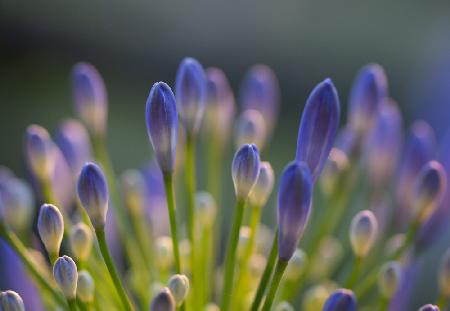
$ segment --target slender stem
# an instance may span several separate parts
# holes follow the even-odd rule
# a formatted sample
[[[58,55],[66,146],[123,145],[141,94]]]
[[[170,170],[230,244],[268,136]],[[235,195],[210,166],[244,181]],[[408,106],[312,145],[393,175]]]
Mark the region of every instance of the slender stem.
[[[285,270],[288,264],[288,261],[284,260],[280,260],[279,257],[276,264],[276,268],[272,279],[270,288],[263,306],[262,311],[269,311],[271,307],[281,280]]]
[[[440,309],[441,310],[446,310],[448,298],[441,292],[438,297],[436,304]]]
[[[76,299],[77,304],[78,308],[82,311],[87,311],[89,310],[88,303],[86,303],[79,299]]]
[[[358,279],[359,274],[361,269],[362,259],[362,257],[356,256],[354,262],[354,263],[352,266],[351,273],[350,273],[346,282],[345,288],[352,289]]]
[[[172,239],[173,249],[175,260],[175,267],[177,273],[181,273],[181,267],[179,250],[178,239],[176,216],[175,212],[176,208],[173,185],[173,176],[170,174],[164,174],[164,182],[167,202],[171,231],[171,235]]]
[[[239,237],[239,233],[243,217],[245,204],[245,200],[241,198],[237,198],[236,205],[235,216],[233,222],[227,247],[225,266],[224,277],[224,286],[222,300],[222,311],[228,311],[230,305],[234,274],[235,263],[236,253]]]
[[[251,307],[251,311],[258,311],[267,286],[270,279],[271,278],[277,257],[278,251],[278,230],[274,237],[268,259],[267,260],[266,266],[262,276],[253,302]]]
[[[104,228],[96,228],[95,230],[97,239],[103,258],[116,289],[117,292],[121,300],[124,307],[127,311],[132,311],[133,308],[129,299],[126,293],[117,271],[111,257],[106,241],[105,233]]]
[[[74,298],[70,298],[72,299],[67,299],[67,300],[69,307],[70,311],[75,311],[79,310],[77,308],[76,299]]]

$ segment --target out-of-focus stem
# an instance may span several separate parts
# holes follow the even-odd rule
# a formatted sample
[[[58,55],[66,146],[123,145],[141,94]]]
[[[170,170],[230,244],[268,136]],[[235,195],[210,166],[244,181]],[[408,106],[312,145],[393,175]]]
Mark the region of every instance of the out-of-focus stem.
[[[77,311],[77,306],[75,298],[71,298],[73,299],[67,299],[67,300],[69,307],[70,311]]]
[[[276,267],[271,283],[271,285],[263,306],[262,311],[270,311],[272,305],[278,288],[285,270],[288,264],[288,261],[283,261],[279,259],[278,259],[276,263]]]
[[[362,262],[362,258],[358,256],[356,256],[354,262],[354,263],[352,266],[351,273],[350,273],[345,285],[345,288],[352,289],[356,282],[357,282],[361,267]]]

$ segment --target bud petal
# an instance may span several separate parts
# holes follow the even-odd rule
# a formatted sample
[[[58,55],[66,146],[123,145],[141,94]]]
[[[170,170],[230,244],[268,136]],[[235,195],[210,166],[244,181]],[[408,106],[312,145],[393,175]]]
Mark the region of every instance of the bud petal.
[[[22,299],[19,294],[11,290],[6,290],[8,291],[0,292],[0,310],[5,311],[25,311],[25,307]]]
[[[350,234],[350,238],[352,247],[354,254],[358,257],[365,257],[368,253],[372,247],[377,237],[378,233],[378,222],[375,216],[370,210],[365,210],[358,213],[353,219],[351,223]]]
[[[169,279],[168,287],[170,290],[175,300],[177,306],[181,306],[182,302],[183,303],[187,296],[189,291],[189,279],[184,275],[176,274]]]
[[[83,270],[78,273],[77,290],[77,297],[82,301],[88,303],[93,301],[94,299],[95,284],[93,279],[87,270]]]
[[[67,256],[63,256],[58,258],[54,265],[53,270],[53,275],[56,282],[66,298],[71,299],[75,298],[76,294],[77,286],[78,273],[77,272],[77,267],[75,263],[71,258]]]
[[[268,200],[273,189],[274,183],[274,173],[272,167],[269,162],[263,161],[265,162],[261,162],[259,174],[256,182],[250,193],[249,199],[252,206],[259,207],[263,207]]]
[[[80,261],[86,261],[90,255],[93,243],[93,237],[90,227],[83,223],[79,223],[72,227],[69,238],[70,238],[70,244],[73,255]]]
[[[401,280],[402,274],[402,267],[398,262],[392,261],[383,265],[380,272],[378,280],[378,284],[381,295],[388,299],[390,299],[396,292]]]
[[[255,110],[245,110],[239,118],[237,122],[236,139],[236,144],[238,147],[244,144],[255,144],[260,150],[264,147],[266,140],[266,126],[265,121],[263,117],[259,111]]]
[[[64,223],[63,218],[58,208],[53,205],[49,204],[43,204],[40,209],[37,224],[39,235],[45,247],[51,258],[54,256],[57,257],[59,253],[60,246],[63,238],[64,230]]]
[[[260,162],[259,151],[255,145],[243,145],[236,153],[233,160],[232,167],[232,176],[234,184],[235,190],[236,195],[238,199],[247,199],[248,196],[258,177],[260,168]]]
[[[356,311],[357,309],[356,303],[356,299],[352,291],[347,289],[338,289],[332,293],[325,303],[324,308],[323,306],[323,311]]]
[[[47,130],[40,126],[36,125],[32,125],[27,128],[25,136],[25,154],[28,165],[37,178],[46,180],[50,178],[54,168],[55,162],[53,150],[53,143]]]
[[[150,311],[175,311],[176,309],[176,304],[174,299],[169,289],[170,288],[164,287],[153,299],[150,307]]]

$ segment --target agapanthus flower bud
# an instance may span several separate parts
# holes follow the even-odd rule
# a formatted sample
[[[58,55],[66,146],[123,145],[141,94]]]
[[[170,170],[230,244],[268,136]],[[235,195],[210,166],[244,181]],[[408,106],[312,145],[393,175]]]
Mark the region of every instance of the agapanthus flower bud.
[[[264,147],[266,140],[266,126],[265,121],[262,115],[259,111],[252,109],[243,112],[237,121],[237,124],[235,136],[235,142],[238,147],[244,144],[255,144],[260,150]]]
[[[22,299],[19,294],[11,290],[6,290],[8,291],[0,292],[0,310],[3,311],[25,311],[25,307]]]
[[[64,223],[63,218],[59,210],[56,206],[49,204],[43,204],[40,209],[37,224],[39,235],[45,247],[51,258],[59,256],[59,252],[61,243],[63,238],[64,230]]]
[[[75,298],[76,294],[77,286],[78,275],[77,271],[77,267],[74,261],[68,256],[64,256],[58,258],[55,263],[53,269],[53,275],[56,282],[66,298],[71,299]]]
[[[306,311],[313,311],[322,310],[323,307],[326,301],[330,294],[329,290],[323,285],[319,285],[313,286],[313,287],[307,290],[304,296],[304,298],[302,302],[302,306],[301,310]]]
[[[153,298],[150,308],[150,311],[175,311],[176,309],[176,303],[174,298],[169,288],[165,287]]]
[[[240,101],[244,110],[253,109],[260,111],[266,122],[267,130],[267,135],[270,136],[277,120],[280,101],[280,93],[278,80],[275,74],[268,66],[259,64],[252,67],[250,69],[246,75],[241,87],[240,94]]]
[[[289,303],[286,301],[282,301],[284,302],[281,302],[277,305],[275,306],[274,311],[294,311],[294,307]]]
[[[177,306],[179,306],[183,303],[187,296],[189,291],[189,280],[186,275],[177,274],[175,275],[174,275],[169,279],[168,286],[176,303]]]
[[[392,261],[384,264],[380,270],[378,280],[378,284],[379,290],[382,296],[389,299],[394,295],[397,290],[401,280],[402,274],[402,268],[400,264],[396,261]]]
[[[323,311],[356,311],[357,309],[356,303],[356,299],[352,291],[347,289],[338,289],[332,293],[325,303],[324,308],[323,306]]]
[[[162,269],[168,269],[173,263],[174,257],[173,252],[172,241],[170,237],[166,236],[161,236],[156,239],[155,244],[155,253],[158,267]]]
[[[305,266],[307,261],[307,257],[304,251],[299,248],[297,248],[294,253],[289,262],[284,275],[287,280],[291,280],[294,281],[298,279],[303,272]]]
[[[450,297],[450,249],[448,249],[444,254],[441,259],[439,268],[438,272],[439,288],[441,293],[446,297]]]
[[[438,306],[430,304],[427,304],[418,309],[418,311],[440,311],[440,308]]]
[[[217,209],[216,203],[212,195],[205,191],[201,191],[196,194],[196,207],[197,211],[196,214],[200,222],[203,227],[210,228],[214,223],[216,217]]]
[[[77,297],[82,301],[86,303],[91,303],[94,299],[95,284],[93,279],[89,272],[85,270],[83,270],[78,273],[77,287],[76,294],[77,292]]]
[[[198,61],[192,58],[184,58],[178,69],[176,78],[175,87],[176,91],[177,107],[180,115],[180,119],[183,124],[185,129],[189,135],[195,135],[198,131],[203,118],[206,101],[206,79],[204,69]]]
[[[232,178],[234,183],[235,193],[238,199],[246,200],[248,196],[258,177],[260,168],[260,162],[259,151],[255,145],[242,145],[236,153],[233,159],[232,166]]]
[[[329,275],[340,261],[344,254],[344,249],[340,240],[330,235],[322,238],[319,244],[318,254],[311,263],[312,263],[311,271],[310,273],[313,279],[318,280],[322,279]]]
[[[79,122],[75,120],[70,119],[64,121],[59,127],[55,139],[56,143],[63,154],[66,161],[69,166],[73,176],[77,177],[84,164],[91,159],[91,146],[88,133],[83,125]]]
[[[260,165],[260,169],[258,178],[250,193],[249,197],[249,201],[252,206],[258,207],[262,207],[266,204],[273,189],[274,183],[274,178],[275,180],[273,169],[269,162],[263,161]]]
[[[76,259],[82,261],[86,261],[89,256],[90,255],[93,243],[93,235],[90,228],[85,224],[81,222],[72,227],[69,238],[71,248],[72,252]]]
[[[109,199],[107,183],[104,175],[100,168],[95,163],[86,163],[81,172],[78,181],[77,190],[80,201],[88,214],[94,228],[100,228],[105,225]]]
[[[220,311],[220,309],[218,305],[214,303],[208,303],[205,308],[205,311]]]
[[[31,125],[26,129],[25,140],[25,155],[29,167],[38,179],[45,180],[49,179],[53,171],[55,163],[54,154],[53,150],[54,146],[49,134],[43,127],[36,125]]]
[[[302,116],[298,134],[296,160],[304,162],[309,166],[313,183],[314,183],[320,174],[329,154],[335,139],[340,117],[340,107],[338,95],[331,79],[326,79],[315,87],[307,100]]]
[[[107,123],[107,113],[108,107],[106,90],[101,76],[94,66],[88,63],[80,62],[73,67],[71,75],[73,96],[77,113],[87,126],[92,133],[96,136],[101,136],[105,135]]]
[[[278,196],[278,228],[279,232],[278,245],[278,258],[283,261],[288,261],[292,256],[302,235],[309,218],[312,201],[312,183],[310,171],[308,167],[305,163],[294,161],[289,164],[284,170],[280,180]]]
[[[134,170],[127,170],[122,174],[121,178],[121,182],[124,199],[128,209],[134,213],[140,213],[144,207],[146,195],[146,183],[144,177],[140,171]]]
[[[368,253],[372,247],[377,237],[378,233],[378,222],[375,216],[372,212],[368,210],[364,210],[355,215],[356,216],[352,219],[350,231],[350,239],[353,251],[356,257],[365,257]]]
[[[417,177],[413,192],[413,202],[414,214],[421,219],[427,218],[433,210],[435,206],[439,203],[446,189],[446,174],[442,165],[438,162],[433,160],[424,165]]]
[[[174,168],[176,153],[176,149],[178,130],[178,120],[177,109],[174,94],[168,85],[163,82],[157,82],[152,87],[146,103],[146,122],[148,135],[154,150],[158,164],[160,167],[163,173],[172,173]]]
[[[341,150],[337,148],[332,148],[329,155],[328,160],[325,165],[320,179],[320,183],[325,193],[330,194],[335,188],[338,184],[339,178],[343,172],[347,169],[349,165],[349,161],[347,155]]]
[[[348,117],[351,126],[358,134],[365,134],[372,126],[378,108],[381,102],[386,98],[388,91],[387,78],[383,68],[379,65],[375,64],[369,64],[362,68],[357,75],[352,87],[350,95]]]

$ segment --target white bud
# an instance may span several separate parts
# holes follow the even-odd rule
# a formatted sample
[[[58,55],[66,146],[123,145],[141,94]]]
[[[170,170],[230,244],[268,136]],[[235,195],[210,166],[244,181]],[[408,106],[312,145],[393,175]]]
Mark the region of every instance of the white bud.
[[[86,224],[82,223],[78,223],[78,224],[74,226],[71,230],[70,235],[70,244],[72,252],[77,259],[81,261],[85,261],[90,255],[93,243],[93,236],[90,228]]]
[[[81,270],[78,275],[77,288],[77,295],[80,300],[88,303],[93,301],[94,300],[94,296],[95,284],[93,279],[89,273],[89,272],[85,270]]]
[[[175,300],[177,306],[181,306],[182,302],[183,303],[187,296],[189,291],[189,279],[184,275],[177,274],[172,276],[169,280],[168,286]]]

